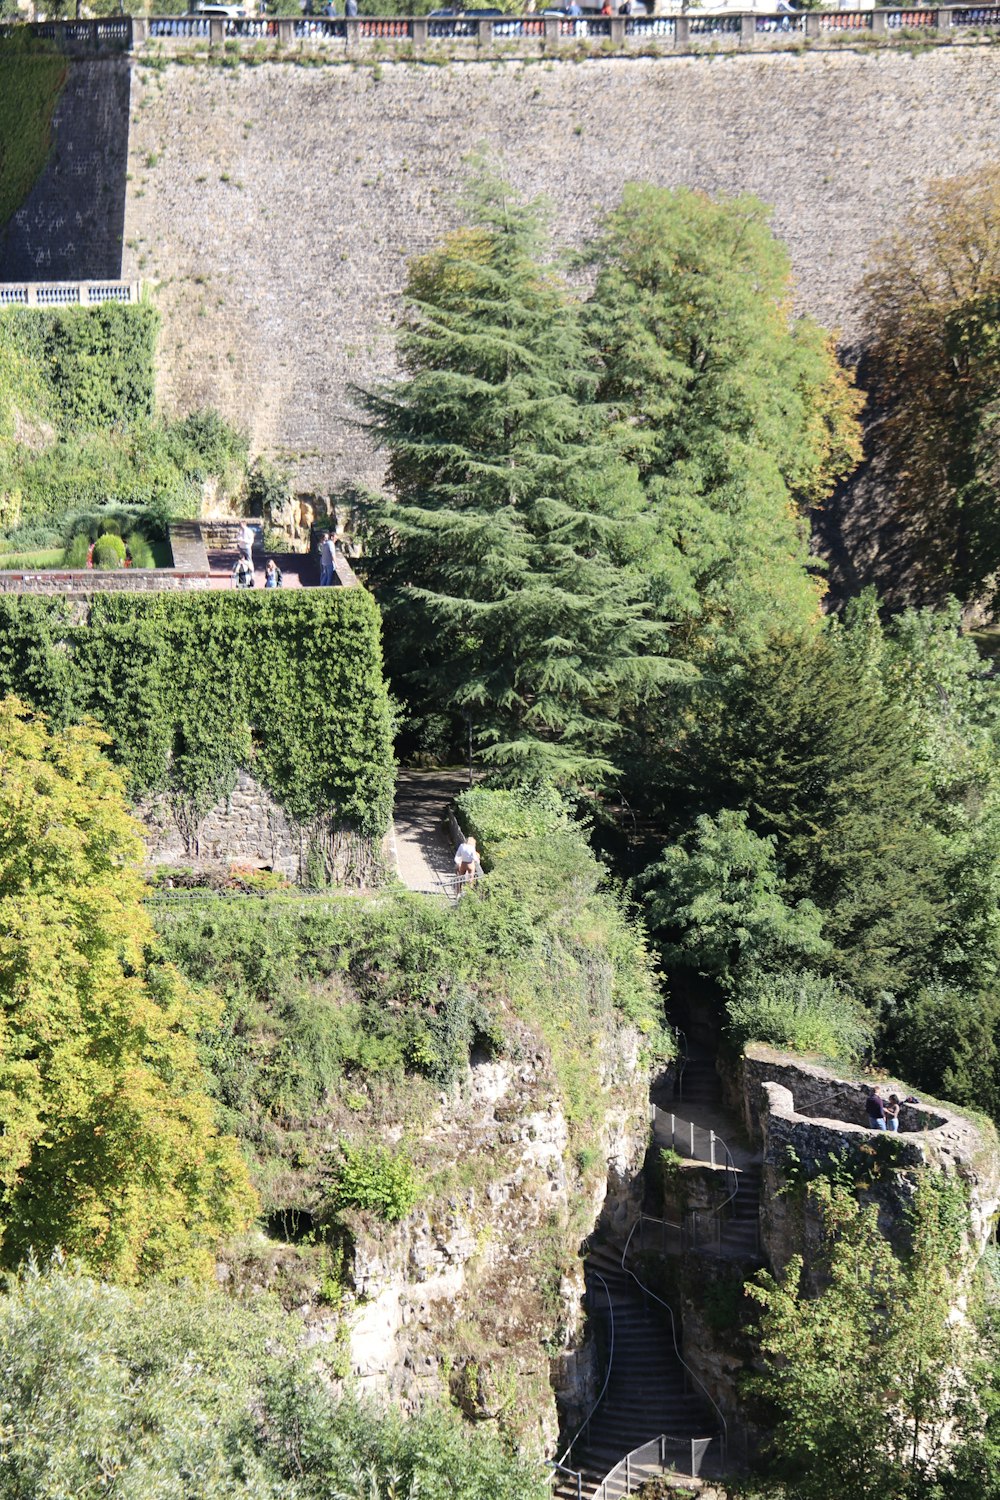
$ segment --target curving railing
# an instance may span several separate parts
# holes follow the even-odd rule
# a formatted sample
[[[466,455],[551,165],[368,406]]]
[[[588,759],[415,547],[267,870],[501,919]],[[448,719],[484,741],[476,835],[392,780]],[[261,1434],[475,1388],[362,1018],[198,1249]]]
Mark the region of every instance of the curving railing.
[[[559,1472],[575,1477],[577,1482],[578,1500],[583,1500],[582,1483],[582,1473],[571,1468],[567,1461],[571,1460],[573,1449],[589,1431],[590,1425],[607,1391],[613,1366],[615,1338],[613,1301],[605,1278],[598,1273],[594,1273],[594,1279],[600,1282],[604,1290],[607,1301],[609,1322],[609,1337],[605,1376],[600,1390],[584,1420],[559,1459],[550,1464],[553,1482]]]
[[[630,1276],[646,1297],[650,1298],[666,1311],[669,1317],[672,1343],[677,1360],[693,1384],[703,1395],[718,1418],[721,1441],[721,1465],[724,1470],[728,1445],[728,1426],[724,1414],[704,1384],[683,1358],[677,1336],[676,1324],[673,1311],[668,1303],[644,1283],[628,1263],[628,1257],[636,1229],[641,1221],[641,1217],[632,1227],[622,1253],[621,1264],[623,1271]],[[592,1500],[606,1500],[598,1488]],[[709,1437],[704,1440],[709,1445],[713,1439]]]
[[[712,1444],[718,1439],[678,1439],[662,1435],[627,1453],[593,1492],[587,1500],[622,1500],[631,1493],[636,1485],[665,1474],[676,1473],[688,1474],[693,1478],[699,1477]],[[688,1460],[687,1468],[667,1456],[682,1452]]]

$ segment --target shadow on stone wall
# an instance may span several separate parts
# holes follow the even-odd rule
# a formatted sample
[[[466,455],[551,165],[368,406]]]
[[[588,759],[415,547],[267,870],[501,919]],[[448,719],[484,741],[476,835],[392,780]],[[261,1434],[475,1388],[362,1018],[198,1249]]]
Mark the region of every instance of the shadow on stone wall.
[[[52,122],[52,146],[48,162],[27,199],[0,236],[0,281],[101,280],[121,277],[130,99],[130,66],[128,58],[73,59]]]

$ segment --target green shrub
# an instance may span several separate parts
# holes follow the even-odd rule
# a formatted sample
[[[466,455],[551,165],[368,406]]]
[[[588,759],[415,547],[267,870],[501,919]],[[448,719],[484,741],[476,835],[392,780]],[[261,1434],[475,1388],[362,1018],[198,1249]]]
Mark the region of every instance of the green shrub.
[[[0,556],[15,553],[22,554],[32,550],[53,548],[62,543],[62,533],[60,528],[42,524],[28,523],[9,530],[4,539],[0,541]]]
[[[871,1047],[873,1023],[860,1005],[831,979],[811,972],[770,974],[752,970],[739,975],[734,983],[734,993],[727,1005],[730,1036],[740,1049],[753,1040],[787,1050],[819,1054],[833,1060],[855,1062]]]
[[[67,307],[53,309],[7,308],[1,315],[10,329],[17,345],[43,373],[62,425],[72,430],[83,431],[129,427],[152,417],[154,405],[155,353],[160,316],[151,303],[123,304],[109,301],[93,308]]]
[[[127,553],[131,560],[133,567],[145,569],[154,568],[155,562],[152,550],[147,540],[137,532],[131,532],[126,539]]]
[[[571,821],[564,801],[556,789],[546,783],[534,783],[507,789],[469,788],[456,799],[458,819],[464,831],[476,837],[484,869],[492,868],[495,845],[505,841],[535,838],[569,827]]]
[[[99,537],[94,544],[92,559],[93,565],[96,569],[108,570],[120,568],[124,565],[125,555],[125,544],[120,537],[112,534],[106,534]]]
[[[90,539],[86,532],[82,532],[73,537],[65,549],[64,559],[65,567],[73,569],[82,569],[88,565]]]
[[[0,1303],[0,1409],[4,1414],[0,1495],[5,1500],[99,1500],[330,1500],[333,1495],[395,1496],[399,1500],[449,1496],[449,1500],[545,1500],[550,1490],[543,1468],[514,1457],[494,1433],[465,1425],[456,1411],[441,1406],[404,1418],[334,1397],[315,1358],[295,1347],[301,1328],[270,1296],[255,1295],[247,1301],[156,1282],[143,1292],[125,1293],[85,1277],[54,1269],[41,1275],[31,1270],[12,1281]]]
[[[335,1169],[330,1194],[330,1204],[336,1210],[355,1209],[373,1212],[379,1218],[387,1222],[396,1222],[407,1215],[419,1199],[421,1188],[410,1162],[405,1156],[392,1153],[377,1144],[353,1146],[347,1142],[341,1142],[339,1160]]]

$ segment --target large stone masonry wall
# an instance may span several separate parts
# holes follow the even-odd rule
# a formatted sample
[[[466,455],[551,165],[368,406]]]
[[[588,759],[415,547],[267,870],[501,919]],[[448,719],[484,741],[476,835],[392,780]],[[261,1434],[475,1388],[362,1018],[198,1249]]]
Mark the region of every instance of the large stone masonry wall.
[[[341,481],[378,481],[382,467],[356,426],[349,386],[368,383],[393,371],[393,327],[409,256],[429,249],[456,221],[453,203],[468,150],[480,144],[498,154],[519,190],[551,197],[557,242],[578,246],[630,178],[728,193],[753,192],[774,206],[774,226],[792,250],[799,304],[853,340],[861,329],[856,289],[880,239],[916,206],[930,177],[964,171],[1000,157],[1000,49],[987,45],[935,49],[557,61],[346,64],[134,67],[123,275],[156,279],[164,321],[161,396],[176,411],[211,403],[248,428],[255,448],[293,454],[301,489],[324,492]]]
[[[69,60],[65,82],[52,121],[52,145],[47,165],[26,200],[0,232],[0,281],[117,280],[121,270],[129,125],[130,65],[126,56]],[[5,84],[0,68],[0,89]]]

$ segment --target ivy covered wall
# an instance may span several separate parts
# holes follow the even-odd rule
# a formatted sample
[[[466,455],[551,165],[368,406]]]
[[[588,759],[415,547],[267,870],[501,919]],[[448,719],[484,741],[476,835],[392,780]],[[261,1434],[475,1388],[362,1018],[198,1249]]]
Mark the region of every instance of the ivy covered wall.
[[[62,724],[90,715],[111,735],[111,754],[126,770],[133,798],[165,795],[179,821],[194,829],[211,807],[234,790],[241,769],[250,772],[292,820],[317,833],[342,828],[370,841],[381,838],[392,810],[393,769],[390,715],[382,668],[379,615],[371,596],[360,589],[138,596],[97,594],[81,619],[80,606],[62,598],[0,596],[0,695],[15,693]]]

